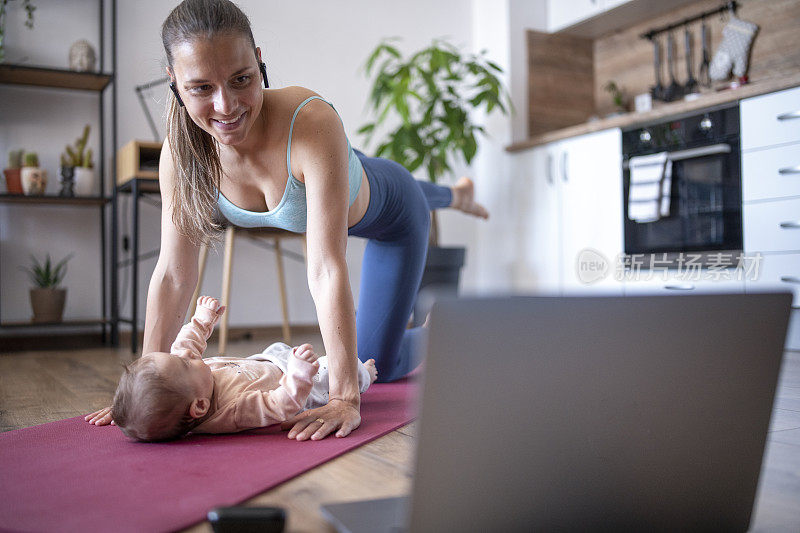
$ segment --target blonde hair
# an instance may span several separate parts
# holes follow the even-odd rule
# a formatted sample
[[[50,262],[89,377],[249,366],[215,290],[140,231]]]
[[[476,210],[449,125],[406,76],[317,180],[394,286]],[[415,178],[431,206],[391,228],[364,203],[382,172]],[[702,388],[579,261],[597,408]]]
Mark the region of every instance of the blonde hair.
[[[167,136],[176,173],[173,188],[173,221],[179,232],[197,244],[215,239],[221,227],[216,215],[216,208],[222,171],[219,154],[219,144],[212,136],[194,123],[185,108],[179,105],[173,94],[168,105],[167,122]],[[173,48],[177,45],[198,38],[209,38],[222,33],[240,34],[248,38],[256,55],[256,47],[248,17],[234,4],[228,0],[183,0],[168,16],[162,25],[162,41],[169,66],[173,64]]]
[[[187,389],[159,373],[152,358],[142,358],[125,367],[115,393],[112,408],[112,419],[128,438],[146,442],[170,440],[184,436],[200,422],[189,415],[192,398]]]

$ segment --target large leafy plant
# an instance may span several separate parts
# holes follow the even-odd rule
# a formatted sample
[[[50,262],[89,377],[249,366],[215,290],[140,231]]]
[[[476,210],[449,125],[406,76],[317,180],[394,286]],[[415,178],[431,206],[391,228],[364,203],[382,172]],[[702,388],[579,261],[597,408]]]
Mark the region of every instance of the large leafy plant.
[[[392,43],[396,38],[383,40],[370,54],[365,64],[366,76],[374,77],[369,98],[372,111],[378,118],[364,125],[357,131],[367,135],[366,142],[370,143],[373,137],[388,120],[399,123],[376,148],[375,155],[396,161],[412,172],[423,166],[430,180],[434,183],[451,170],[456,157],[461,157],[468,165],[477,153],[476,133],[486,135],[485,129],[471,120],[471,111],[484,108],[488,115],[497,109],[507,115],[512,108],[510,98],[497,75],[503,72],[501,67],[486,58],[487,51],[483,50],[478,54],[464,54],[455,46],[441,39],[434,39],[431,45],[413,53],[406,60]],[[434,216],[431,238],[433,245],[438,241],[436,221]]]
[[[48,253],[45,260],[41,263],[33,254],[31,257],[32,265],[23,269],[29,276],[35,287],[45,289],[58,287],[66,274],[66,265],[72,254],[69,255],[54,265]]]

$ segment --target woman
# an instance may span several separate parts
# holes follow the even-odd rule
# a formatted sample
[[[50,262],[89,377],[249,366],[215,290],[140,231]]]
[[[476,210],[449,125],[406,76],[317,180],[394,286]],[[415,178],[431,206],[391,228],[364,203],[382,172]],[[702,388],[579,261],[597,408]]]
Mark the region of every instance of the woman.
[[[292,439],[321,439],[333,433],[342,438],[360,425],[360,401],[356,369],[358,354],[375,359],[381,382],[400,378],[417,366],[416,347],[421,337],[421,328],[406,330],[425,262],[430,210],[450,206],[486,219],[486,210],[474,202],[472,182],[464,177],[452,189],[414,180],[402,166],[390,161],[367,157],[351,148],[336,110],[312,91],[299,87],[268,90],[266,71],[245,14],[229,0],[185,0],[164,20],[162,35],[174,97],[170,103],[168,136],[161,152],[159,179],[163,202],[160,255],[149,286],[143,352],[167,351],[179,330],[196,283],[199,243],[210,240],[220,228],[213,220],[216,208],[235,225],[250,227],[273,226],[307,234],[307,275],[329,364],[331,401],[323,407],[302,413],[284,425]],[[358,318],[355,312],[345,257],[348,234],[369,239],[363,259]],[[111,422],[110,407],[85,417],[100,426]]]

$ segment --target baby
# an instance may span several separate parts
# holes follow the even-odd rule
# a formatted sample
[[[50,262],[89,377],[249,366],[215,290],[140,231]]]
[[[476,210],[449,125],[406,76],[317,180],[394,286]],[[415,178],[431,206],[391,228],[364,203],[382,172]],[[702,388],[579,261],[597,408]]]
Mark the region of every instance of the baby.
[[[181,437],[188,433],[226,433],[267,426],[287,420],[302,410],[326,405],[329,398],[327,357],[318,357],[309,343],[293,348],[281,343],[273,343],[261,353],[245,358],[221,357],[201,358],[214,326],[225,310],[214,297],[203,296],[198,299],[196,311],[191,321],[183,326],[169,352],[150,352],[125,368],[115,393],[112,410],[113,419],[127,437],[142,441],[160,441]],[[358,378],[360,391],[364,393],[377,376],[374,359],[370,359],[365,363],[358,362]]]

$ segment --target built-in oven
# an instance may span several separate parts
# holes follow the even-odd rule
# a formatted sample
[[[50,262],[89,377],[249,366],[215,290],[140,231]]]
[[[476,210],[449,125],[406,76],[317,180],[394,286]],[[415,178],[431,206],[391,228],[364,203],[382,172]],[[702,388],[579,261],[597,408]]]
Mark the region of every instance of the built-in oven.
[[[740,152],[740,125],[738,104],[654,124],[646,125],[623,131],[624,250],[627,258],[640,254],[661,256],[662,260],[675,262],[687,252],[700,257],[700,263],[705,265],[712,254],[717,265],[721,256],[729,257],[732,267],[740,256],[743,247]]]

